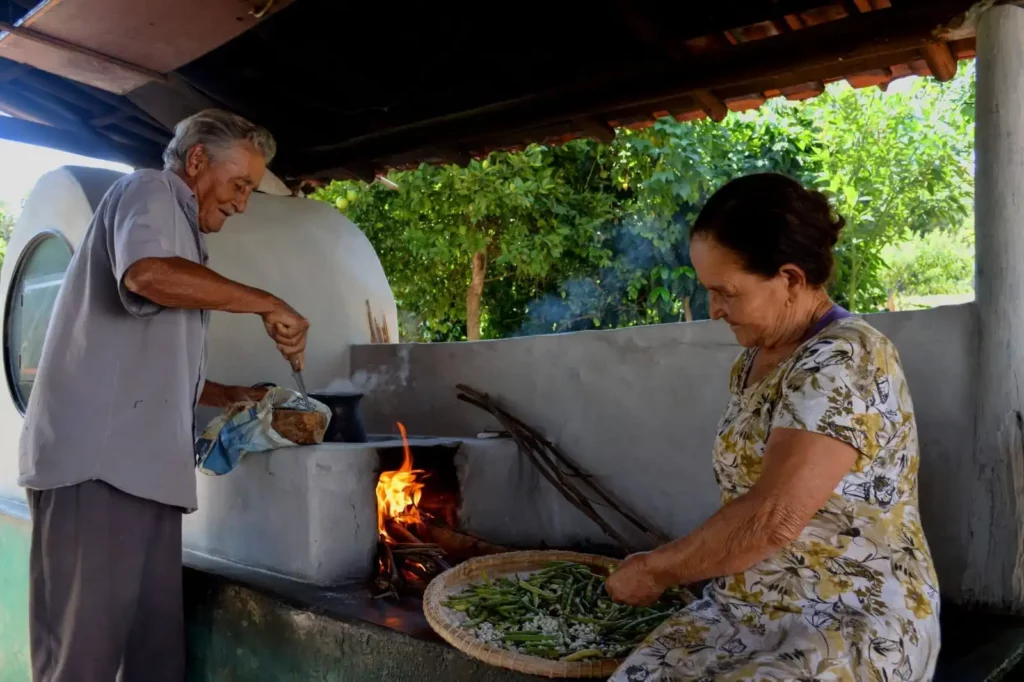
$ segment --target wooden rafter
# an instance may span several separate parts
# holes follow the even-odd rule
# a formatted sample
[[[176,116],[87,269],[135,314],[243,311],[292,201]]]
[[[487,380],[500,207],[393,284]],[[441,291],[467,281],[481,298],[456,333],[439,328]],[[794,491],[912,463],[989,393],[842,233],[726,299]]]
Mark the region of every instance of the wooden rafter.
[[[580,129],[585,136],[606,144],[612,142],[616,136],[615,128],[599,118],[591,116],[582,116],[572,120]]]
[[[674,110],[664,103],[703,91],[712,91],[720,100],[761,98],[763,92],[805,82],[830,79],[898,63],[900,55],[919,53],[922,47],[935,41],[935,29],[971,6],[970,0],[934,0],[926,4],[910,6],[900,10],[872,11],[771,38],[743,43],[719,54],[691,58],[655,74],[632,74],[620,81],[602,83],[598,90],[590,84],[561,87],[556,91],[538,93],[477,112],[465,112],[395,128],[383,134],[370,134],[319,148],[312,163],[328,171],[348,158],[387,158],[402,149],[415,148],[415,140],[484,139],[487,130],[499,130],[515,121],[516,128],[542,127],[584,116],[602,115],[606,120],[628,120],[616,112],[627,109],[638,111]]]
[[[939,41],[922,46],[921,52],[927,64],[932,75],[941,82],[946,82],[954,78],[957,72],[957,61],[947,43]]]
[[[728,113],[729,109],[723,101],[709,89],[697,89],[693,94],[701,109],[713,120],[717,122],[724,120]]]

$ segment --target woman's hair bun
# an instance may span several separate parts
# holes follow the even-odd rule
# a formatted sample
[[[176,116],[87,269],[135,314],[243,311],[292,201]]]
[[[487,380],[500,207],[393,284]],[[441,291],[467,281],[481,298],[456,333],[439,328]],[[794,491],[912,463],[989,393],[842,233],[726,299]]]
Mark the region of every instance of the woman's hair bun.
[[[825,286],[831,277],[834,265],[833,251],[846,221],[833,210],[826,196],[820,192],[808,189],[789,177],[775,173],[760,173],[734,179],[718,190],[707,202],[691,228],[691,237],[704,234],[739,255],[748,271],[767,277],[775,276],[783,265],[793,264],[801,268],[812,286]]]

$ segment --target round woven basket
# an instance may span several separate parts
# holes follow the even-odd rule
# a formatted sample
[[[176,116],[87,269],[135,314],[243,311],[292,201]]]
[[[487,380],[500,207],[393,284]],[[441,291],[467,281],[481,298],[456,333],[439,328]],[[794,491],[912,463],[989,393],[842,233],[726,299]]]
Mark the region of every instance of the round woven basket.
[[[519,551],[479,557],[471,559],[444,572],[432,580],[425,592],[423,602],[424,612],[429,624],[442,638],[465,654],[489,664],[524,673],[552,678],[608,678],[621,664],[621,660],[605,659],[570,662],[550,660],[502,649],[478,640],[468,631],[459,627],[453,612],[443,606],[443,602],[451,595],[460,591],[467,585],[484,578],[484,574],[491,578],[537,570],[554,561],[571,561],[597,568],[609,569],[619,565],[619,560],[593,555],[563,551]]]

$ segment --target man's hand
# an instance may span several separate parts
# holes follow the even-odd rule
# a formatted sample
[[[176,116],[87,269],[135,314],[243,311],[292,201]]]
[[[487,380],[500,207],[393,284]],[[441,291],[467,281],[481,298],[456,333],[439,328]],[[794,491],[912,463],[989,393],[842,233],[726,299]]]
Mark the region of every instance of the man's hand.
[[[304,354],[309,322],[286,303],[279,301],[279,305],[270,311],[261,315],[268,335],[273,339],[282,355],[289,361],[293,369],[301,371],[304,367]]]

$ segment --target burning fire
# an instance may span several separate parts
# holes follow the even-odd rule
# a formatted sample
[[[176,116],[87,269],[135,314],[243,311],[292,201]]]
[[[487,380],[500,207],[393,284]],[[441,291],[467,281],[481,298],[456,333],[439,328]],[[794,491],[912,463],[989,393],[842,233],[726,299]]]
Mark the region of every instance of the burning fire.
[[[389,520],[403,526],[422,524],[424,520],[418,507],[424,488],[422,480],[426,474],[423,470],[412,469],[412,457],[405,427],[399,421],[398,426],[402,438],[404,455],[403,462],[398,470],[382,472],[376,488],[378,515],[378,530],[383,539],[393,543],[402,542],[402,538],[395,538],[389,532],[386,525]]]

